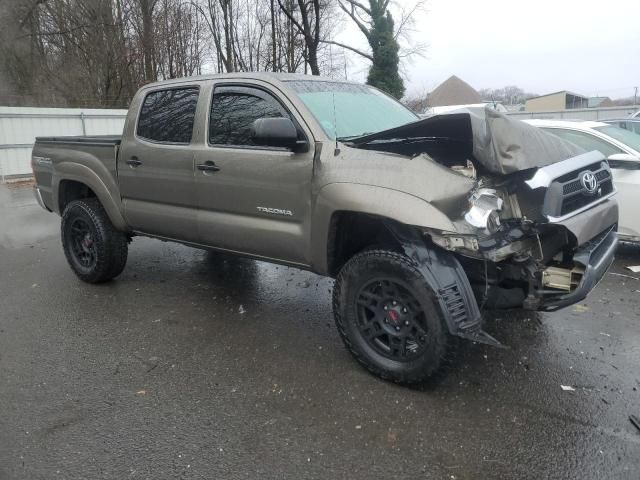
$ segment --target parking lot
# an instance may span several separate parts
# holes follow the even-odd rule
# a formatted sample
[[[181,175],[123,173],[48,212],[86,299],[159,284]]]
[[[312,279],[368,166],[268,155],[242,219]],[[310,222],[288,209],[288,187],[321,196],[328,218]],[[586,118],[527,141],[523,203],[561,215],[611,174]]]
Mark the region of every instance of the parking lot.
[[[640,415],[640,280],[624,266],[640,264],[640,247],[623,245],[611,272],[585,302],[553,314],[508,311],[487,313],[487,330],[511,348],[503,350],[465,343],[452,373],[439,384],[410,389],[382,382],[359,367],[342,345],[332,319],[330,297],[332,281],[310,273],[143,238],[133,239],[126,271],[113,282],[97,286],[81,283],[67,266],[59,240],[59,218],[38,208],[28,187],[0,187],[0,479],[162,478],[427,478],[448,479],[531,478],[636,479],[640,477],[640,433],[629,421],[629,414]]]

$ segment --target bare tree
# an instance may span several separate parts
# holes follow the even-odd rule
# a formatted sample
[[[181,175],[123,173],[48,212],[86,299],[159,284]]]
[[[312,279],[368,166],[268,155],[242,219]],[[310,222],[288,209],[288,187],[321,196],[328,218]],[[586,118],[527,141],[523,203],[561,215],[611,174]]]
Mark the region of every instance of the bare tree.
[[[0,0],[0,93],[3,102],[73,106],[126,106],[138,88],[145,83],[159,79],[187,76],[208,71],[223,72],[268,70],[338,75],[344,70],[344,54],[336,56],[328,42],[336,27],[336,0]]]
[[[305,57],[313,75],[320,75],[320,71],[318,63],[318,48],[320,44],[320,32],[321,26],[320,17],[320,0],[297,0],[297,12],[299,15],[299,19],[296,18],[296,9],[292,8],[294,4],[290,1],[288,6],[283,5],[282,0],[278,0],[279,7],[295,27],[302,35],[304,39]]]

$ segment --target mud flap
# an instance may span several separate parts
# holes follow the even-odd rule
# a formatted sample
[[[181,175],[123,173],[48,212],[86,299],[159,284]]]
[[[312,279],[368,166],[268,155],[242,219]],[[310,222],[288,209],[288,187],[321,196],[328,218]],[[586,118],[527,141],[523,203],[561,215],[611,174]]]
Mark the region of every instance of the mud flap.
[[[405,254],[415,262],[425,278],[437,294],[441,309],[445,317],[447,325],[451,334],[469,340],[502,348],[507,348],[496,339],[482,330],[482,320],[478,305],[464,270],[456,258],[452,255],[436,248],[427,248],[417,232],[412,229],[403,229],[394,224],[388,222],[386,226],[402,247]]]

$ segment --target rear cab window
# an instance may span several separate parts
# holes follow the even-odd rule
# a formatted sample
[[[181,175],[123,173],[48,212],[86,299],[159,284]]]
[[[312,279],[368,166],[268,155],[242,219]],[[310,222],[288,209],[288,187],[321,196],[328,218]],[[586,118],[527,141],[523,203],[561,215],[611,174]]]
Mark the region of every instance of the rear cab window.
[[[194,86],[153,91],[146,95],[139,113],[136,131],[136,135],[140,138],[154,142],[177,144],[190,144],[192,136],[199,93],[199,88]]]

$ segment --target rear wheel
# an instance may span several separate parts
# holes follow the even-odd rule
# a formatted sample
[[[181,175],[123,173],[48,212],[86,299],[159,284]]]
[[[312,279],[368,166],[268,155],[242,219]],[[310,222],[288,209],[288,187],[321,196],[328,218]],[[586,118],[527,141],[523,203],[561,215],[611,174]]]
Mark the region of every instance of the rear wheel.
[[[336,280],[333,297],[334,314],[337,327],[347,348],[364,367],[381,378],[401,383],[420,383],[441,374],[449,362],[456,339],[449,334],[434,292],[412,260],[399,253],[383,250],[369,250],[354,256],[341,270]]]
[[[99,283],[107,281],[119,275],[123,270],[126,264],[128,253],[128,240],[125,234],[115,229],[104,209],[97,199],[93,198],[71,201],[63,212],[61,230],[63,248],[68,262],[74,272],[82,280],[89,283]]]

